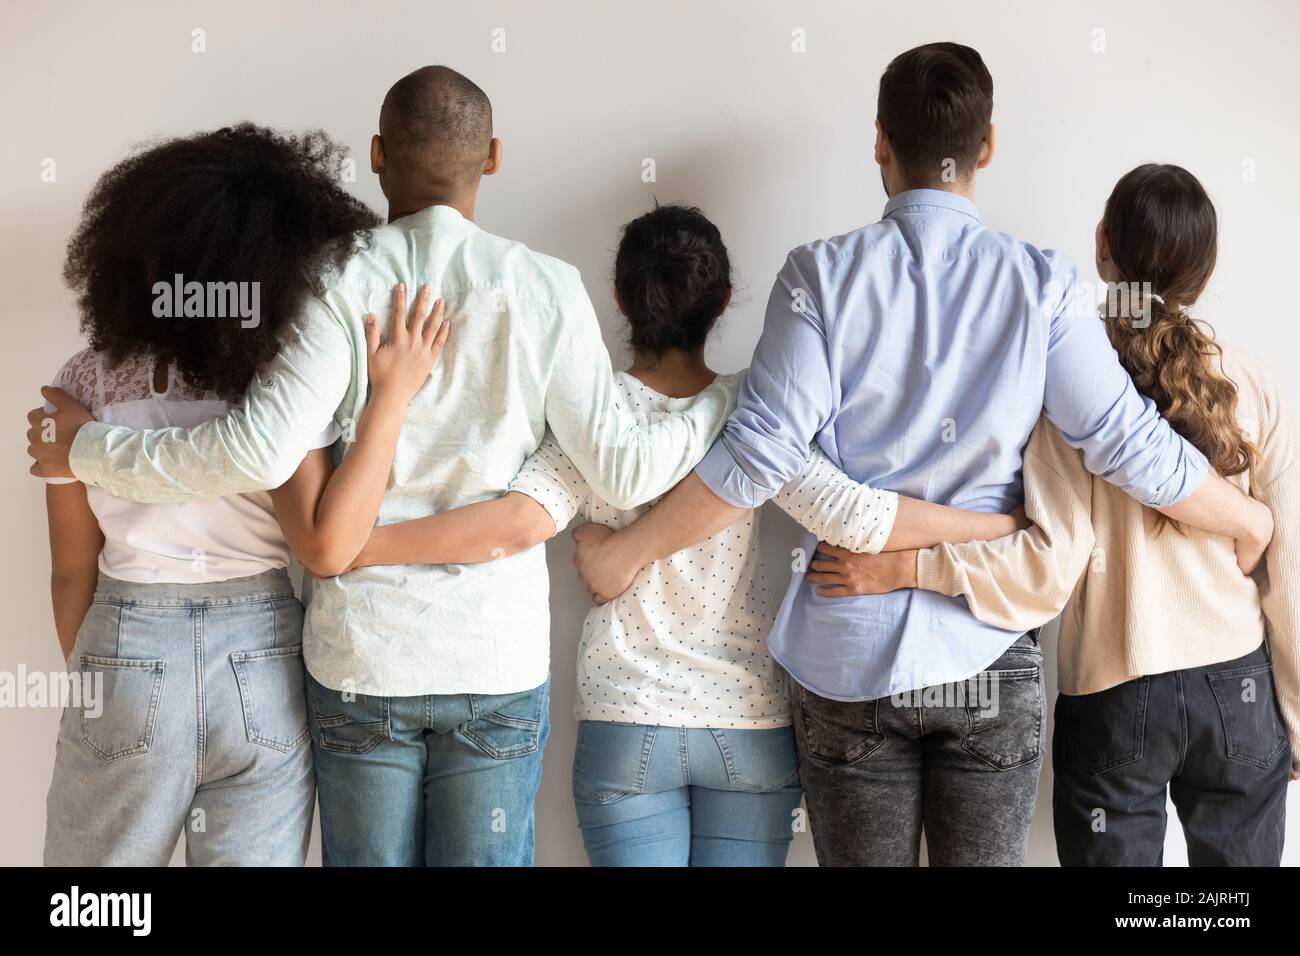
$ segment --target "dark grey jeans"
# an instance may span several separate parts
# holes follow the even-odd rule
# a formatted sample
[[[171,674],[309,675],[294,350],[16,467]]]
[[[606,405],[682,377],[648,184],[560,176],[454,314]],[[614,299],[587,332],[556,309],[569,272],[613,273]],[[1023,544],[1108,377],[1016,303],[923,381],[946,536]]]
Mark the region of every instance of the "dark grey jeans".
[[[824,866],[917,866],[921,836],[925,832],[929,862],[936,866],[1015,866],[1023,863],[1035,801],[1044,733],[1044,696],[1041,653],[1036,631],[1019,638],[989,669],[965,681],[869,701],[839,702],[823,698],[791,681],[799,762],[818,862]]]
[[[1185,833],[1190,865],[1279,865],[1282,852],[1291,751],[1278,708],[1268,656],[1263,646],[1245,657],[1223,663],[1140,678],[1095,694],[1057,697],[1054,736],[1054,820],[1059,859],[1064,866],[1161,866],[1165,839],[1167,797],[1173,800]]]

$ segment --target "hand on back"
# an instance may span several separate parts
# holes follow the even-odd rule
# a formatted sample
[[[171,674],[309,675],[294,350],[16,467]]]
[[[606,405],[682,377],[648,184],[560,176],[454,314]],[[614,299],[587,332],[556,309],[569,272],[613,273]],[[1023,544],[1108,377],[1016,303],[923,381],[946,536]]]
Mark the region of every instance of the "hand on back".
[[[365,316],[365,332],[371,400],[391,401],[404,406],[411,401],[427,379],[441,352],[449,331],[449,324],[445,318],[445,301],[440,298],[430,304],[432,294],[428,284],[421,285],[408,315],[406,287],[399,283],[393,291],[387,335],[381,342],[379,323],[374,313]]]

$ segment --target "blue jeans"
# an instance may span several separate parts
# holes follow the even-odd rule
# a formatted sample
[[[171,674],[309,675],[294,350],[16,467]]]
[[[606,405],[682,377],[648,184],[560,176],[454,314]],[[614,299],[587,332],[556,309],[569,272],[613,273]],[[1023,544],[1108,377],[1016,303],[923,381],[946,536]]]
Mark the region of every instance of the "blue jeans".
[[[349,694],[327,688],[308,675],[309,714],[318,783],[324,865],[334,866],[531,866],[534,854],[534,802],[541,775],[543,750],[549,731],[549,680],[536,688],[507,695],[429,695],[410,697],[383,697]]]
[[[283,570],[209,584],[131,584],[100,575],[94,601],[82,624],[69,662],[94,683],[102,682],[103,700],[64,708],[47,808],[45,864],[64,866],[166,866],[183,830],[188,865],[303,865],[309,841],[315,794],[306,718],[301,640],[303,611]]]
[[[794,815],[801,798],[793,729],[745,730],[665,727],[583,720],[579,728],[573,775],[574,799],[588,857],[592,866],[783,866],[793,835]]]

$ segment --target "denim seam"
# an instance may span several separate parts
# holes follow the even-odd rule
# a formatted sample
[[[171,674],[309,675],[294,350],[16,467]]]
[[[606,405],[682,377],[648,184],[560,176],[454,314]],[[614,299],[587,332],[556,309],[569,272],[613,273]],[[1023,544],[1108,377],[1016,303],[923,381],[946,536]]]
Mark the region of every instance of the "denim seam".
[[[1181,725],[1177,766],[1174,776],[1181,776],[1185,767],[1190,735],[1188,710],[1182,672],[1174,672],[1178,703],[1179,719]],[[1143,726],[1145,722],[1145,706],[1146,702],[1144,699],[1142,708],[1143,716]],[[1141,750],[1140,746],[1136,749]]]
[[[679,745],[678,749],[683,786],[689,786],[691,777],[690,770],[690,752],[689,735],[686,727],[677,728]]]
[[[719,749],[730,785],[734,787],[741,784],[734,762],[732,753],[724,730],[719,728],[710,728],[709,731]]]
[[[203,625],[204,611],[201,607],[191,611],[196,687],[196,787],[203,783],[206,759],[206,723],[205,712],[206,696],[204,691],[203,642]]]
[[[658,727],[648,727],[643,737],[642,752],[638,768],[637,778],[635,782],[635,793],[644,793],[650,763],[655,745],[657,741]]]
[[[97,592],[93,599],[93,603],[119,607],[132,607],[175,610],[201,608],[217,608],[238,607],[250,604],[270,603],[274,604],[296,598],[291,592],[282,594],[261,594],[218,600],[200,600],[184,599],[172,601],[158,601],[114,598],[105,596]]]

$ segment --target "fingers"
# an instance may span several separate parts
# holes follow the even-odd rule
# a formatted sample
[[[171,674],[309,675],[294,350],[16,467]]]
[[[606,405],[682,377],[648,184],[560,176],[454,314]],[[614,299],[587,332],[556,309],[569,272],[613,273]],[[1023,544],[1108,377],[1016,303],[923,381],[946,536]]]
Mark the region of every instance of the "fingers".
[[[431,311],[424,322],[421,332],[425,345],[431,348],[440,346],[441,341],[445,341],[446,336],[444,329],[446,324],[445,317],[445,300],[440,297],[434,303]]]
[[[32,428],[39,428],[49,414],[43,406],[31,409],[27,415],[27,421]]]
[[[812,571],[830,574],[842,574],[845,570],[841,563],[837,560],[815,560],[809,562],[809,567]]]
[[[61,408],[66,405],[71,404],[77,404],[75,399],[62,389],[51,386],[43,386],[40,390],[41,395],[49,404],[53,405],[57,408]]]
[[[815,585],[843,585],[845,580],[841,575],[837,574],[813,572],[806,572],[805,579],[809,582]]]
[[[420,336],[428,316],[430,300],[432,295],[429,283],[424,283],[419,286],[413,307],[408,316],[406,331],[413,336]]]
[[[838,547],[824,541],[819,541],[817,551],[838,558],[846,558],[851,556],[855,553],[846,549]]]
[[[380,333],[378,327],[377,317],[372,313],[365,315],[363,322],[366,345],[368,353],[372,355],[377,352],[380,346]]]
[[[820,597],[841,598],[854,596],[854,592],[843,586],[823,586],[816,588],[816,592]]]
[[[406,332],[407,303],[406,288],[404,283],[399,283],[394,288],[390,304],[390,311],[388,331],[388,341],[394,341],[404,337]]]
[[[440,353],[447,339],[450,328],[450,321],[444,318],[438,321],[437,329],[433,334],[432,341],[430,346],[431,350],[436,355]]]

